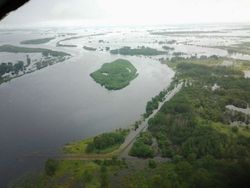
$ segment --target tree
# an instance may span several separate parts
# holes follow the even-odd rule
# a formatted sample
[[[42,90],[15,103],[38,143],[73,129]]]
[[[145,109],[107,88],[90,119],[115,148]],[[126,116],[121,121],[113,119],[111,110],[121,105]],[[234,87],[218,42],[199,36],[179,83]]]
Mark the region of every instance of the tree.
[[[46,175],[51,176],[53,176],[55,173],[58,167],[58,162],[56,160],[52,159],[48,159],[45,164],[45,171]]]
[[[108,180],[107,167],[103,165],[101,167],[101,176],[100,174],[101,180],[101,188],[108,188],[109,182]]]
[[[155,160],[150,159],[148,162],[148,166],[153,169],[157,167],[157,164]]]

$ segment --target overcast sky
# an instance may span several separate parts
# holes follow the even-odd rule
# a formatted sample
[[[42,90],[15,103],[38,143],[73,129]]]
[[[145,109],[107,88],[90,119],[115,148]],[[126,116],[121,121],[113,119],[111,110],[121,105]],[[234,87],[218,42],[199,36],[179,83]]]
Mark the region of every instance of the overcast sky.
[[[11,13],[2,21],[1,25],[16,25],[20,26],[25,25],[54,25],[55,23],[60,24],[78,23],[91,24],[107,23],[120,24],[162,24],[189,23],[234,22],[250,22],[250,0],[31,0],[29,3],[20,8],[16,11]]]

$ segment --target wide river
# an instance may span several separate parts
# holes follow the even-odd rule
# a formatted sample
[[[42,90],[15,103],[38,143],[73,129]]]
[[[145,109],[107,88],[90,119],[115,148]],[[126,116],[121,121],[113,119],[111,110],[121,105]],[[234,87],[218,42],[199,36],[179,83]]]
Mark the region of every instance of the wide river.
[[[169,85],[174,74],[172,70],[158,61],[150,58],[136,57],[127,57],[116,55],[112,55],[108,52],[87,52],[81,48],[73,50],[74,56],[65,62],[54,65],[33,73],[28,74],[4,84],[0,85],[0,146],[1,150],[0,161],[0,187],[5,187],[9,181],[23,173],[31,170],[35,170],[41,167],[46,157],[35,157],[41,155],[49,156],[59,150],[64,144],[73,140],[81,139],[119,128],[124,128],[141,118],[139,116],[145,112],[146,103],[154,96]],[[131,84],[122,90],[114,91],[109,91],[98,84],[88,75],[98,69],[104,63],[112,61],[118,58],[124,58],[130,60],[133,65],[137,68],[139,75]]]

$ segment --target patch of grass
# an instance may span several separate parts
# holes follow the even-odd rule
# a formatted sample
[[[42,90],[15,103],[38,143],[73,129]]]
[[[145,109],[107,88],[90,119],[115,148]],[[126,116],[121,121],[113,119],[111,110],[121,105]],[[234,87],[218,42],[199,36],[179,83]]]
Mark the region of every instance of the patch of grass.
[[[91,154],[106,154],[111,153],[116,150],[119,149],[120,146],[123,142],[129,131],[127,130],[117,130],[114,132],[108,133],[104,133],[97,136],[93,137],[83,140],[73,142],[66,144],[63,148],[63,152],[67,154],[86,154],[84,155]]]
[[[79,187],[96,188],[105,187],[104,184],[105,182],[106,188],[109,184],[109,177],[113,174],[117,173],[118,171],[126,166],[125,162],[116,158],[111,158],[113,159],[107,160],[90,161],[68,160],[54,160],[57,165],[55,172],[51,175],[46,174],[46,171],[42,171],[38,173],[27,174],[12,183],[11,188],[32,188],[34,187],[39,188],[49,187],[47,188],[60,188]]]
[[[138,76],[137,69],[128,61],[123,59],[119,59],[110,63],[106,63],[102,65],[102,67],[98,70],[90,74],[91,77],[98,83],[105,87],[106,89],[111,90],[118,90],[123,88],[129,85],[131,81],[137,77]]]
[[[56,38],[54,37],[50,37],[52,38],[46,38],[36,39],[21,41],[20,44],[42,44],[47,43],[52,40]]]
[[[86,149],[88,145],[88,144],[93,142],[93,138],[94,137],[83,140],[73,142],[66,144],[63,148],[63,152],[73,154],[86,154]]]

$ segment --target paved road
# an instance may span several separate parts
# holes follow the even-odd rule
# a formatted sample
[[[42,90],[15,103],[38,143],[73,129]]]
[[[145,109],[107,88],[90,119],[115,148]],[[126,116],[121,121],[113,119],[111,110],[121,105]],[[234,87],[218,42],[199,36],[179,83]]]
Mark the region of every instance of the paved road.
[[[118,155],[119,158],[125,158],[129,159],[134,157],[128,155],[129,152],[133,144],[140,133],[147,130],[148,126],[148,120],[153,117],[154,117],[157,112],[158,112],[165,102],[169,101],[175,94],[179,92],[182,87],[183,83],[180,83],[171,91],[165,96],[165,100],[159,104],[158,109],[154,110],[152,114],[144,121],[139,126],[136,130],[131,130],[127,137],[126,138],[123,144],[121,144],[120,148],[117,150],[111,153],[105,154],[90,154],[86,155],[74,154],[68,154],[61,156],[58,157],[58,158],[66,160],[92,160],[99,159],[112,158],[112,156]]]
[[[154,110],[152,114],[142,123],[136,131],[131,131],[125,140],[125,141],[120,147],[120,153],[119,157],[122,158],[132,158],[128,154],[132,146],[135,141],[137,136],[139,136],[140,133],[147,130],[148,126],[148,120],[153,117],[155,116],[155,115],[161,108],[164,104],[166,102],[170,100],[175,94],[179,92],[182,87],[183,83],[180,83],[171,91],[167,94],[164,101],[159,104],[158,109]]]

